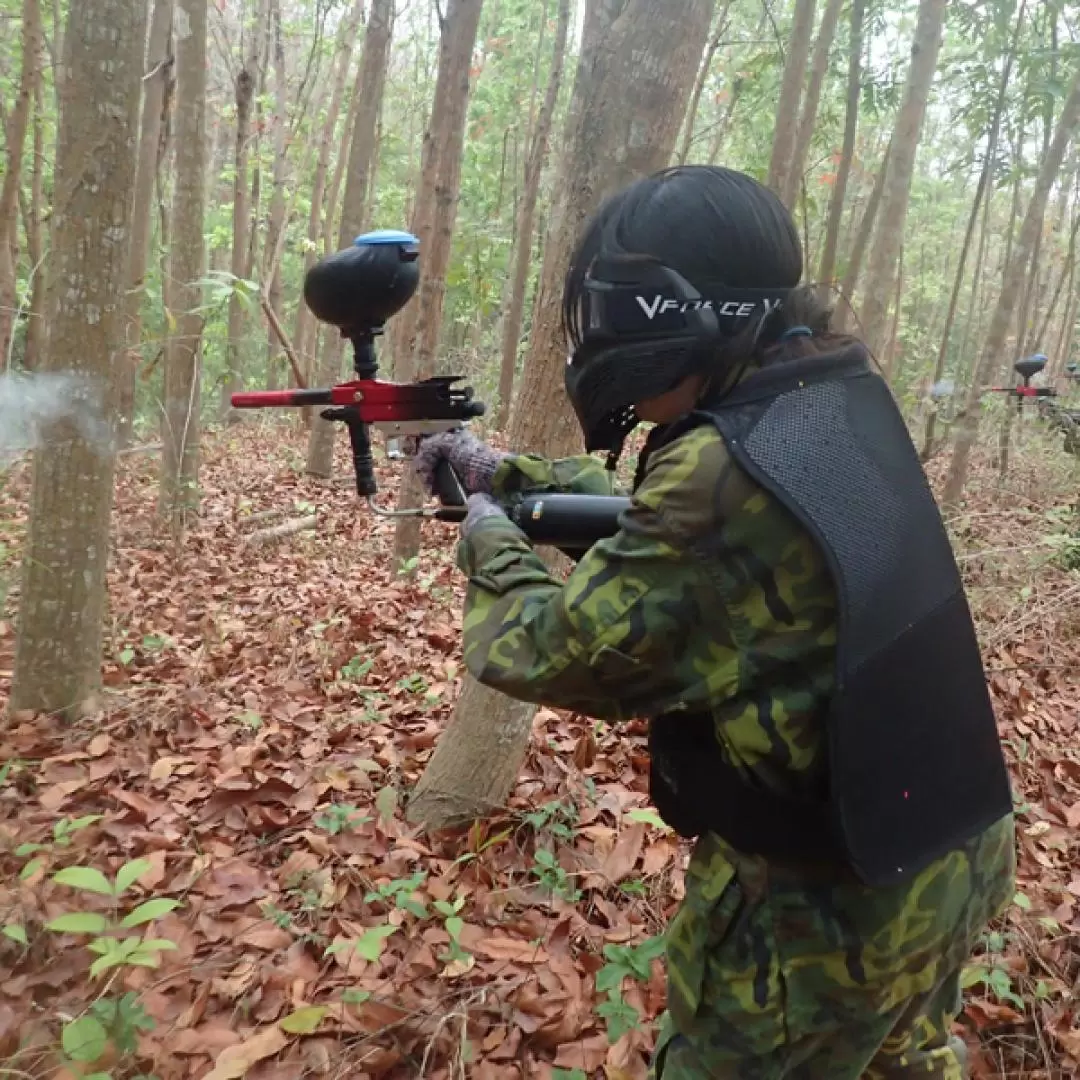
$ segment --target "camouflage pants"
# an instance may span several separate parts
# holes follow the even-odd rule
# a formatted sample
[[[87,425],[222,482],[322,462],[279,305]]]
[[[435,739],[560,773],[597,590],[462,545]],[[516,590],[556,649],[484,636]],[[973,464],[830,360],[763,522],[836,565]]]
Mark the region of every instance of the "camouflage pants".
[[[650,1076],[656,1080],[898,1080],[917,1077],[963,1080],[964,1044],[950,1036],[951,1023],[961,1008],[960,972],[985,925],[1013,896],[1014,852],[1012,818],[997,824],[963,850],[939,859],[907,886],[878,890],[778,869],[734,853],[715,836],[701,839],[686,873],[686,899],[667,936],[668,1003]]]

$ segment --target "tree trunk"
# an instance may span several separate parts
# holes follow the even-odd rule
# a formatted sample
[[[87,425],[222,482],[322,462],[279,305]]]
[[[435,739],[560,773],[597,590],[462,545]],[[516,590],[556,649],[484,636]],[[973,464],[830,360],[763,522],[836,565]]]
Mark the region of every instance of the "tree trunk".
[[[886,374],[886,378],[891,382],[897,376],[896,363],[896,355],[903,297],[904,281],[904,247],[901,243],[898,259],[892,314],[891,327],[885,350],[882,366]],[[912,321],[916,322],[913,316]]]
[[[676,10],[649,0],[594,0],[588,6],[557,183],[522,386],[511,425],[510,445],[559,456],[582,439],[562,394],[561,382],[565,351],[559,323],[560,285],[583,223],[604,198],[635,178],[655,171],[669,163],[711,21],[712,0],[688,0]],[[467,678],[450,725],[440,740],[409,804],[408,819],[438,829],[502,805],[513,785],[527,747],[534,708],[505,698]],[[475,764],[483,747],[483,768]]]
[[[332,151],[336,143],[338,121],[351,67],[354,43],[363,15],[365,0],[357,0],[348,18],[344,21],[337,43],[330,98],[327,113],[319,139],[319,150],[311,192],[307,234],[309,244],[304,259],[304,274],[314,265],[323,234],[321,225]],[[308,342],[315,321],[302,299],[298,305],[293,335],[293,346],[307,374],[314,368],[315,342]],[[347,146],[351,133],[346,125],[343,142]],[[342,158],[348,156],[343,153],[338,156]],[[359,89],[353,100],[359,97]]]
[[[338,240],[339,250],[349,246],[364,228],[368,187],[375,148],[376,123],[384,90],[390,53],[394,0],[374,0],[365,36],[356,93],[357,109],[348,156],[348,168]],[[329,479],[332,473],[334,425],[315,416],[309,436],[306,469],[309,474]],[[342,359],[342,341],[336,332],[328,330],[323,336],[319,381],[321,385],[331,385],[339,381]]]
[[[810,51],[816,2],[812,0],[795,0],[794,14],[778,102],[771,155],[766,182],[779,196],[787,191],[793,164],[799,109]]]
[[[115,359],[123,344],[123,303],[134,178],[135,146],[146,13],[142,0],[69,0],[64,67],[70,74],[62,96],[54,174],[55,196],[48,297],[50,334],[41,369],[68,377],[68,414],[48,425],[34,457],[29,529],[24,548],[15,661],[10,706],[76,716],[98,688],[114,461],[110,426],[103,414]]]
[[[782,198],[787,206],[793,207],[801,191],[806,160],[816,122],[823,86],[828,70],[829,57],[840,16],[845,0],[827,0],[814,48],[807,87],[794,144],[791,161]]]
[[[987,138],[986,156],[977,186],[964,236],[932,380],[933,384],[939,383],[944,377],[948,354],[948,348],[964,278],[967,260],[975,230],[981,205],[991,180],[1010,78],[1017,49],[1015,43],[1007,56]],[[938,408],[933,404],[927,415],[921,457],[925,463],[933,453]],[[1027,0],[1021,0],[1013,42],[1018,42]]]
[[[850,19],[850,46],[845,123],[841,156],[830,200],[825,238],[817,279],[827,296],[832,287],[846,196],[854,156],[861,91],[861,66],[865,9],[865,0],[852,0]]]
[[[27,251],[33,274],[29,315],[23,359],[24,369],[35,371],[41,363],[47,335],[45,249],[43,234],[44,196],[44,128],[45,124],[42,68],[39,63],[34,89],[34,103],[30,206],[27,233]]]
[[[278,257],[279,241],[283,238],[286,222],[285,174],[288,144],[288,99],[285,68],[285,57],[279,0],[271,0],[273,73],[274,77],[274,113],[272,118],[274,155],[268,225],[260,288],[266,287],[268,304],[280,319],[282,312],[282,287],[280,261]],[[277,389],[281,353],[278,340],[268,324],[266,344],[266,389]]]
[[[978,434],[980,396],[988,379],[1005,348],[1008,331],[1015,315],[1017,300],[1031,256],[1041,229],[1050,191],[1060,170],[1066,150],[1080,117],[1080,71],[1073,77],[1048,154],[1043,157],[1038,176],[997,302],[983,349],[974,371],[962,419],[958,423],[957,437],[942,500],[947,505],[955,505],[962,496],[967,477],[971,452]]]
[[[496,420],[497,430],[504,430],[509,420],[531,259],[533,232],[541,178],[547,157],[551,131],[564,65],[570,13],[570,0],[559,0],[558,20],[555,38],[552,65],[543,103],[533,133],[525,170],[524,185],[516,217],[513,269],[509,303],[502,327],[502,348],[499,390],[499,409]]]
[[[859,285],[863,261],[878,218],[878,213],[890,166],[892,145],[891,140],[886,149],[881,165],[857,231],[841,286],[841,294],[845,303],[841,308],[836,327],[842,332],[846,330],[854,305],[856,292]]]
[[[470,68],[478,30],[482,0],[449,0],[440,43],[439,62],[432,113],[424,141],[420,183],[411,229],[420,241],[420,282],[415,303],[403,314],[409,331],[403,356],[395,362],[395,376],[405,382],[434,375],[435,355],[441,329],[448,267],[460,188],[461,164],[470,87]],[[400,519],[395,531],[394,546],[395,566],[408,561],[419,551],[420,519],[407,517]],[[400,486],[399,507],[414,506],[422,496],[418,478],[410,472]]]
[[[230,272],[235,279],[246,279],[251,209],[249,199],[249,142],[251,135],[251,117],[255,91],[255,74],[259,61],[257,45],[252,48],[234,79],[234,97],[236,117]],[[245,317],[244,304],[235,284],[229,298],[226,361],[226,370],[221,392],[220,411],[222,418],[231,418],[231,395],[241,388],[243,376]],[[258,43],[258,34],[252,34],[253,41]]]
[[[33,91],[41,61],[41,41],[42,33],[39,0],[23,0],[21,46],[21,73],[18,91],[7,127],[7,162],[0,191],[0,370],[7,365],[15,329],[15,318],[18,306],[16,245],[17,233],[17,214],[23,154],[34,98]]]
[[[728,26],[728,13],[732,0],[726,0],[723,8],[716,21],[716,29],[710,40],[700,64],[683,127],[683,136],[678,156],[679,165],[687,164],[694,139],[694,131],[702,95],[710,73],[714,59]]]
[[[142,324],[141,316],[152,231],[152,209],[166,85],[173,76],[174,57],[172,43],[173,0],[154,0],[143,80],[144,93],[136,170],[126,305],[126,350],[116,372],[118,445],[123,446],[130,442],[134,413],[136,379],[141,358]]]
[[[873,354],[880,354],[886,343],[889,287],[894,279],[898,254],[902,241],[916,157],[929,95],[943,38],[946,0],[920,0],[907,81],[891,144],[890,162],[879,217],[880,226],[876,232],[870,258],[861,314],[862,337]]]
[[[167,342],[162,432],[163,450],[159,508],[175,541],[179,541],[188,519],[197,512],[199,504],[198,478],[201,410],[201,364],[203,316],[198,310],[202,303],[202,289],[198,282],[205,274],[205,247],[204,230],[206,141],[205,137],[207,0],[177,0],[177,31],[177,80],[175,182],[172,209],[170,265],[171,300],[177,319],[176,331]]]
[[[581,449],[581,431],[562,390],[565,349],[560,320],[561,288],[570,256],[587,219],[604,199],[634,180],[664,167],[669,161],[707,35],[713,0],[689,0],[677,10],[646,0],[624,0],[609,23],[598,16],[595,29],[583,42],[563,145],[565,149],[557,181],[522,380],[509,431],[510,444],[520,450],[562,454]]]

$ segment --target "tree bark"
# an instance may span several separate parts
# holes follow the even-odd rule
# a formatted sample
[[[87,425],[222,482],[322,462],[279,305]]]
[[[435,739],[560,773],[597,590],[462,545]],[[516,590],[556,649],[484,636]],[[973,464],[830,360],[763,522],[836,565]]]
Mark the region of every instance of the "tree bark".
[[[771,155],[767,178],[767,185],[781,196],[787,191],[792,168],[800,103],[810,51],[816,4],[815,0],[795,0],[794,14],[778,102]]]
[[[17,234],[17,214],[24,149],[34,98],[33,90],[41,60],[41,43],[42,33],[39,0],[23,0],[21,46],[21,72],[18,90],[7,127],[7,163],[0,189],[0,370],[5,366],[10,356],[18,305],[16,244]]]
[[[30,371],[36,370],[41,363],[47,335],[45,249],[43,234],[44,196],[44,130],[45,124],[42,68],[39,63],[34,89],[34,106],[30,203],[27,227],[27,252],[32,270],[31,298],[23,361],[24,368]]]
[[[497,430],[504,430],[509,420],[531,259],[535,217],[541,179],[548,153],[551,128],[560,87],[565,58],[570,12],[570,0],[559,0],[558,18],[550,74],[544,100],[537,118],[526,163],[524,184],[516,218],[513,266],[509,304],[502,326],[502,349],[499,388],[499,410],[496,420]]]
[[[850,19],[850,46],[845,123],[841,156],[830,200],[825,238],[817,278],[826,296],[831,289],[836,267],[836,261],[847,190],[853,162],[858,125],[858,116],[861,91],[862,54],[865,11],[865,0],[852,0]]]
[[[827,0],[815,43],[806,90],[782,199],[788,207],[794,207],[801,191],[806,161],[815,126],[831,50],[840,16],[845,0]]]
[[[850,320],[861,275],[863,261],[875,227],[890,166],[892,145],[891,140],[887,147],[856,234],[840,290],[845,303],[837,320],[837,327],[841,332],[845,331]]]
[[[394,6],[393,0],[374,0],[365,36],[356,93],[357,109],[348,156],[348,168],[338,240],[338,248],[347,248],[364,229],[367,194],[374,157],[376,124],[385,84],[390,52]],[[309,436],[306,469],[309,474],[329,479],[332,473],[334,425],[315,416]],[[339,336],[332,330],[323,334],[319,381],[321,385],[331,385],[339,380],[342,361],[342,344]]]
[[[987,139],[986,155],[977,186],[964,236],[932,380],[935,385],[943,379],[948,355],[948,348],[965,274],[967,261],[981,206],[992,176],[1001,125],[1005,107],[1008,87],[1017,49],[1015,44],[1007,55]],[[928,411],[921,454],[922,461],[928,461],[933,452],[938,409],[935,404]],[[1021,0],[1013,41],[1018,42],[1027,0]]]
[[[288,99],[285,66],[285,55],[281,19],[280,0],[271,0],[272,33],[271,48],[274,79],[273,142],[274,154],[268,224],[260,286],[266,288],[266,299],[271,309],[280,317],[282,301],[282,286],[280,260],[276,255],[286,226],[285,180],[288,145]],[[277,389],[281,355],[277,346],[278,342],[272,329],[268,324],[266,343],[266,389]]]
[[[154,0],[142,85],[144,89],[136,172],[128,274],[128,293],[126,301],[126,349],[119,365],[116,378],[118,440],[121,448],[130,442],[134,415],[136,378],[141,358],[142,324],[141,314],[152,231],[154,190],[166,87],[173,74],[174,59],[172,42],[173,0]]]
[[[680,124],[703,50],[712,9],[712,0],[689,0],[677,10],[648,0],[627,0],[591,12],[593,23],[587,22],[563,144],[565,148],[558,177],[521,385],[510,426],[510,444],[524,452],[535,450],[557,456],[581,449],[581,431],[561,388],[565,356],[560,314],[562,284],[571,253],[587,219],[604,199],[639,177],[655,172],[669,163]]]
[[[310,197],[310,209],[307,228],[308,246],[304,259],[304,274],[308,271],[316,260],[316,252],[321,245],[323,234],[322,223],[327,183],[340,114],[351,67],[355,40],[363,16],[364,0],[357,0],[349,16],[344,22],[337,42],[331,92],[325,120],[319,139],[319,149]],[[307,374],[312,371],[315,359],[314,341],[309,350],[309,337],[314,325],[313,317],[302,300],[298,305],[293,335],[293,346]],[[343,142],[347,145],[352,133],[346,125]],[[353,100],[359,99],[359,86]],[[342,153],[338,157],[345,158],[348,154]]]
[[[198,475],[200,446],[201,362],[203,324],[201,279],[205,272],[204,220],[207,147],[205,139],[207,0],[176,0],[177,59],[176,152],[169,273],[178,328],[167,343],[162,434],[163,449],[159,508],[175,541],[179,540],[189,519],[197,512],[199,504]]]
[[[236,117],[230,272],[234,279],[243,279],[247,277],[251,208],[249,198],[249,158],[252,110],[256,85],[255,74],[259,64],[258,46],[259,34],[252,33],[253,44],[234,80],[234,98]],[[220,411],[222,418],[231,418],[231,395],[241,388],[243,376],[245,314],[244,303],[235,286],[229,298],[226,361],[226,370],[221,392]]]
[[[478,31],[482,0],[449,0],[443,27],[433,108],[424,140],[420,182],[411,229],[420,241],[420,282],[415,303],[403,315],[409,333],[403,355],[395,360],[395,376],[405,382],[434,375],[435,354],[441,330],[447,273],[460,189],[461,164],[470,87],[470,68]],[[420,519],[400,518],[393,538],[395,566],[408,561],[419,551]],[[400,487],[399,506],[415,505],[422,496],[417,476],[409,473]]]
[[[911,58],[905,89],[891,144],[890,160],[874,243],[870,254],[864,298],[860,313],[862,337],[873,353],[880,354],[886,343],[889,287],[894,279],[898,253],[902,242],[916,157],[931,87],[943,38],[946,0],[920,0]]]
[[[69,0],[64,67],[70,74],[62,94],[54,175],[55,193],[48,298],[50,332],[42,369],[68,378],[68,414],[46,426],[34,457],[29,529],[24,549],[11,708],[39,710],[74,717],[91,701],[100,682],[101,639],[115,457],[108,418],[105,414],[113,364],[123,344],[123,307],[135,166],[135,146],[146,13],[142,0]]]
[[[581,440],[560,387],[565,352],[559,323],[559,289],[571,251],[584,223],[602,199],[638,176],[656,171],[670,161],[695,72],[701,60],[713,6],[712,0],[688,0],[677,9],[647,0],[594,0],[588,4],[550,227],[545,243],[539,292],[531,332],[523,383],[511,424],[510,445],[559,456]],[[528,744],[534,708],[504,697],[467,678],[449,727],[440,740],[409,804],[408,818],[435,830],[501,807],[513,786]]]
[[[716,21],[716,29],[710,40],[700,64],[697,77],[695,81],[684,123],[683,137],[678,155],[678,161],[681,166],[687,164],[694,139],[694,131],[702,95],[710,73],[714,59],[728,26],[728,13],[732,0],[726,0],[723,8]]]
[[[954,506],[962,497],[970,462],[970,455],[978,434],[980,396],[1006,346],[1006,338],[1015,314],[1017,300],[1032,253],[1041,230],[1050,191],[1060,170],[1066,151],[1080,117],[1080,72],[1076,73],[1071,83],[1050,148],[1042,160],[1038,176],[997,302],[983,349],[975,368],[963,415],[958,421],[956,440],[943,495],[944,504]]]

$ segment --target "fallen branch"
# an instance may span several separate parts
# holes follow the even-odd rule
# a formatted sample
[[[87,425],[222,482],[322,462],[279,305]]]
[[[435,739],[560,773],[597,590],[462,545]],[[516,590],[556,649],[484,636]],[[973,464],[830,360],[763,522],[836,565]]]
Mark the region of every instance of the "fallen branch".
[[[301,369],[293,346],[282,326],[265,293],[260,291],[260,305],[272,330],[279,341],[290,365],[297,387],[301,389],[308,389],[307,384]]]
[[[243,525],[252,525],[268,521],[282,516],[286,511],[285,506],[280,506],[253,513],[249,515],[239,516],[239,522]]]
[[[317,525],[317,515],[312,515],[302,518],[292,519],[279,525],[256,531],[247,538],[246,542],[247,546],[258,546],[278,539],[297,534],[301,532],[315,529]]]

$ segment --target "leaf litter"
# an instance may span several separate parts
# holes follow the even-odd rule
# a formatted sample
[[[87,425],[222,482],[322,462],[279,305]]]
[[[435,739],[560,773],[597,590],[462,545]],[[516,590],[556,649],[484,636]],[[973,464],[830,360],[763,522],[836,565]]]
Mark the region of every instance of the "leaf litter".
[[[643,1080],[664,995],[662,965],[654,958],[621,983],[620,999],[640,1017],[619,1029],[604,1015],[597,977],[617,952],[659,935],[679,904],[687,849],[649,808],[644,724],[615,729],[583,717],[540,709],[530,750],[506,812],[466,830],[429,836],[404,822],[403,807],[451,713],[462,674],[459,646],[462,583],[453,565],[453,530],[428,524],[415,578],[398,575],[390,564],[392,528],[361,511],[349,487],[302,476],[302,440],[296,431],[273,427],[275,453],[265,453],[266,427],[244,427],[206,438],[201,519],[175,552],[154,522],[156,468],[149,458],[125,456],[118,481],[102,695],[97,708],[71,728],[32,715],[14,715],[0,741],[0,763],[11,763],[0,786],[0,924],[22,928],[26,941],[0,936],[0,1056],[33,1075],[58,1075],[62,1020],[83,1014],[102,988],[86,976],[92,957],[78,936],[46,932],[44,925],[70,911],[70,892],[52,879],[63,867],[86,866],[113,882],[124,863],[140,858],[133,902],[170,898],[145,935],[174,943],[156,967],[124,967],[113,990],[135,992],[152,1024],[112,1075],[266,1079],[304,1076],[499,1080],[566,1077]],[[968,503],[950,522],[976,611],[1018,803],[1018,900],[989,933],[971,966],[959,1030],[969,1042],[974,1077],[1058,1077],[1080,1070],[1080,1023],[1074,989],[1080,970],[1080,794],[1078,616],[1058,599],[1076,587],[1076,571],[1025,555],[1067,505],[1069,487],[1020,462],[1004,498],[980,458]],[[24,532],[29,470],[21,466],[0,492],[0,540],[14,552]],[[255,516],[273,510],[318,515],[318,527],[256,548],[246,542]],[[0,694],[6,694],[13,664],[15,581],[0,634]],[[58,822],[89,822],[58,842]],[[395,474],[383,468],[384,499],[393,497]]]

